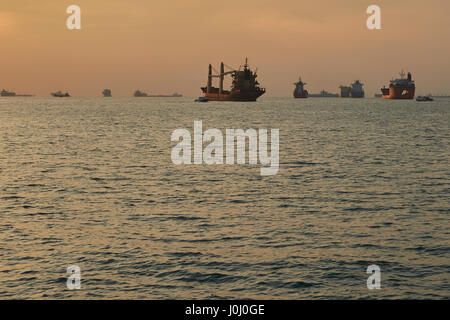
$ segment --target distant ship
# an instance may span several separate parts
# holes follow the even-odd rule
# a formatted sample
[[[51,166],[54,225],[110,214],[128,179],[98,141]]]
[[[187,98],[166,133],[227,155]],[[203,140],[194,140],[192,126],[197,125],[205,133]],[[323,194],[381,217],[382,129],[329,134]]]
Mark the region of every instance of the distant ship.
[[[0,92],[0,96],[5,97],[31,97],[34,95],[28,94],[16,94],[15,92],[11,92],[4,89]]]
[[[112,97],[112,91],[109,89],[104,89],[102,93],[104,97]]]
[[[195,102],[207,102],[210,100],[206,97],[203,96],[199,97],[196,99],[195,98]]]
[[[304,85],[305,87],[306,83],[302,82],[301,77],[299,77],[299,81],[293,84],[296,86],[296,87],[293,94],[295,98],[308,98],[308,91],[304,89]]]
[[[340,86],[340,92],[339,96],[342,98],[364,98],[365,94],[363,87],[363,84],[358,80],[357,80],[349,86]]]
[[[4,89],[3,89],[0,94],[1,94],[2,97],[11,97],[16,96],[16,93],[14,92],[10,92]]]
[[[148,97],[148,94],[142,91],[138,90],[136,90],[134,94],[134,97]]]
[[[54,97],[70,97],[70,94],[68,92],[64,93],[60,92],[62,91],[58,91],[54,93],[52,93],[50,94]]]
[[[338,88],[340,88],[340,97],[343,98],[350,98],[352,88],[348,86],[342,86],[342,85]]]
[[[178,93],[174,93],[170,95],[146,95],[149,97],[183,97],[183,95]]]
[[[434,100],[431,95],[427,95],[429,96],[418,96],[416,99],[416,101],[423,102],[429,102],[434,101]]]
[[[330,98],[334,98],[339,97],[339,94],[330,93],[324,90],[323,90],[318,94],[310,94],[309,97],[313,97]]]
[[[225,72],[223,61],[221,64],[220,73],[213,75],[212,72],[212,65],[209,66],[207,86],[200,89],[203,91],[205,97],[212,101],[255,101],[267,91],[263,88],[260,88],[259,82],[256,80],[257,76],[257,71],[252,71],[248,65],[248,60],[247,57],[242,71],[240,67],[238,70],[227,67],[230,71]],[[232,86],[230,91],[223,89],[224,76],[230,74],[232,78]],[[219,78],[219,88],[213,87],[212,82],[213,77]]]
[[[365,93],[363,88],[363,84],[358,80],[355,81],[355,82],[351,84],[351,88],[350,97],[355,98],[363,98],[365,97]]]
[[[415,88],[415,83],[412,79],[411,73],[408,73],[407,79],[405,77],[405,73],[402,71],[399,79],[391,80],[390,83],[389,88],[383,87],[381,90],[383,99],[414,99],[415,92],[416,86]]]
[[[138,90],[134,93],[135,98],[136,97],[182,97],[184,96],[178,93],[174,93],[170,95],[150,95],[142,91]]]

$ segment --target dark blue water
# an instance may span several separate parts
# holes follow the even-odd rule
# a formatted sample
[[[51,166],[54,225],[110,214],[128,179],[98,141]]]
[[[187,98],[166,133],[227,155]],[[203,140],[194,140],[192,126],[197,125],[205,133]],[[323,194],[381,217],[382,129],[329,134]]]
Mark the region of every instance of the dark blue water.
[[[273,299],[450,298],[450,243],[449,238],[450,178],[450,99],[432,102],[336,99],[263,99],[256,103],[193,103],[191,99],[84,99],[4,98],[0,101],[0,298],[143,298],[147,299],[188,298]],[[194,120],[203,120],[203,129],[252,128],[280,129],[280,170],[276,176],[261,177],[259,165],[210,166],[206,165],[176,166],[172,164],[170,135],[177,127],[192,130]],[[77,264],[81,269],[82,290],[70,291],[66,289],[66,268]],[[374,263],[381,268],[381,290],[368,290],[366,268]]]

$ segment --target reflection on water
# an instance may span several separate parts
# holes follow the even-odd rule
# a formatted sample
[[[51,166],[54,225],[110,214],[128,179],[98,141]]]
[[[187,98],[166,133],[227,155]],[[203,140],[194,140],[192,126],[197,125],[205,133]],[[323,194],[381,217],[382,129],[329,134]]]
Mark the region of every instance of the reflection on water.
[[[449,298],[450,269],[449,208],[450,100],[421,104],[414,101],[315,99],[300,100],[267,98],[255,103],[220,103],[195,104],[189,99],[90,99],[2,98],[0,102],[0,147],[1,178],[0,227],[0,297],[31,298],[255,298],[259,299],[348,298]],[[280,170],[276,176],[260,177],[259,166],[174,166],[171,161],[171,132],[177,128],[192,128],[194,120],[202,120],[204,128],[280,128]],[[372,264],[381,266],[382,290],[369,291],[366,286],[366,267]],[[67,267],[74,264],[81,267],[82,290],[66,290]]]

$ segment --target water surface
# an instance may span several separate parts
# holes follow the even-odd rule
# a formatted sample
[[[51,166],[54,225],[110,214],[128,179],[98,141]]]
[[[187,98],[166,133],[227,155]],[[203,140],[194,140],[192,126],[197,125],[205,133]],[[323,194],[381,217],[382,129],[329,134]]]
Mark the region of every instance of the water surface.
[[[449,223],[450,185],[450,100],[438,100],[432,103],[381,100],[265,98],[255,103],[193,103],[191,98],[101,99],[0,98],[0,298],[32,298],[217,299],[269,299],[450,298],[450,258]],[[260,166],[176,166],[172,164],[170,135],[177,127],[192,130],[194,120],[203,120],[203,129],[252,128],[280,128],[280,170],[276,176],[260,177]],[[373,263],[379,265],[382,273],[382,290],[368,291],[366,268]],[[82,290],[68,292],[66,268],[75,264],[82,269]]]

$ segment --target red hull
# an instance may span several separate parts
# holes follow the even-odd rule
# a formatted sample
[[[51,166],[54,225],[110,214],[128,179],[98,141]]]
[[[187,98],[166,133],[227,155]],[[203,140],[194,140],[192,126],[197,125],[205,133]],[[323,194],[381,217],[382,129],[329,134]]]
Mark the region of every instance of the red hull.
[[[414,87],[410,88],[406,87],[404,88],[398,87],[400,88],[389,87],[391,88],[385,88],[381,89],[382,91],[382,98],[385,99],[402,99],[409,100],[414,99],[415,92],[415,88]]]
[[[205,97],[212,101],[247,101],[245,102],[255,101],[262,95],[265,93],[265,89],[260,89],[249,91],[243,91],[237,90],[229,91],[225,91],[222,93],[217,92],[213,92],[207,93],[206,88],[202,88]],[[218,88],[213,88],[213,91],[218,91]]]

